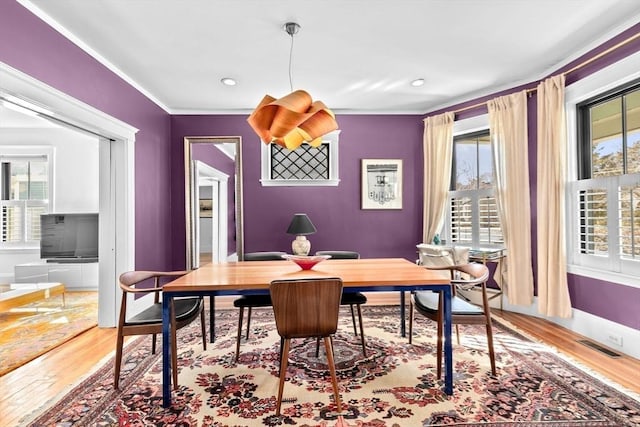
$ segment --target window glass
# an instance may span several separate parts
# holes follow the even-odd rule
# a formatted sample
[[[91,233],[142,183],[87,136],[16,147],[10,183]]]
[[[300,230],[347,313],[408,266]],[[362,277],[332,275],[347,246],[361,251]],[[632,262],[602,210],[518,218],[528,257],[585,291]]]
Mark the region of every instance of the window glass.
[[[458,190],[469,190],[493,188],[493,162],[491,153],[490,138],[488,133],[479,135],[464,137],[455,140],[454,145],[454,178],[453,189]]]
[[[48,211],[49,184],[49,168],[47,156],[19,156],[15,157],[5,156],[1,160],[0,183],[1,190],[0,205],[0,247],[18,247],[25,244],[31,244],[40,240],[40,215]]]
[[[625,108],[627,131],[627,173],[636,173],[640,172],[640,90],[637,90],[626,96]]]
[[[500,245],[504,242],[502,234],[494,191],[493,170],[493,160],[491,150],[489,130],[460,136],[454,139],[451,191],[449,195],[448,224],[448,239],[451,243],[475,246],[486,245]]]
[[[621,175],[623,172],[623,149],[622,126],[622,107],[621,98],[617,98],[591,108],[590,123],[591,127],[592,155],[592,177]]]

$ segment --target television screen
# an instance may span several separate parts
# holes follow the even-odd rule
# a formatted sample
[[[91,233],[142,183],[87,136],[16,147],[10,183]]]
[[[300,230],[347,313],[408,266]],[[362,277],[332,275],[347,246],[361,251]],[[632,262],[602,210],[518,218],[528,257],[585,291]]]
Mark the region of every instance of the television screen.
[[[41,255],[41,259],[87,259],[98,258],[98,213],[81,213],[61,214],[57,214],[47,214],[41,215],[41,238],[40,243]]]

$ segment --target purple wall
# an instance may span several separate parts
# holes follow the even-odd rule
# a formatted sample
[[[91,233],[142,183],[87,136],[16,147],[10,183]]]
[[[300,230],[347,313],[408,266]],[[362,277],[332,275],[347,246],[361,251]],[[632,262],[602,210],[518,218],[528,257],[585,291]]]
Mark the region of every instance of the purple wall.
[[[365,257],[403,257],[413,261],[416,257],[416,244],[421,242],[422,226],[422,141],[423,125],[420,117],[411,115],[377,116],[349,115],[336,117],[341,130],[339,146],[339,165],[340,185],[336,187],[262,187],[260,183],[260,141],[246,121],[246,116],[229,115],[225,116],[172,116],[173,175],[178,176],[183,170],[182,137],[187,136],[243,136],[243,150],[245,245],[245,252],[273,250],[290,252],[291,237],[285,232],[294,213],[306,212],[319,232],[308,237],[312,244],[312,251],[333,249],[355,250]],[[403,159],[404,173],[403,210],[360,210],[360,162],[361,158],[386,158]],[[184,234],[176,226],[175,249],[184,248]],[[184,199],[184,189],[179,185],[174,185],[174,200]],[[175,268],[182,266],[184,254],[174,256]],[[174,218],[185,214],[174,210]]]
[[[172,251],[171,240],[172,223],[169,209],[171,205],[170,120],[169,115],[139,92],[58,33],[18,3],[11,1],[3,1],[0,7],[0,61],[139,129],[135,145],[136,234],[135,263],[137,269],[166,269],[170,264]]]

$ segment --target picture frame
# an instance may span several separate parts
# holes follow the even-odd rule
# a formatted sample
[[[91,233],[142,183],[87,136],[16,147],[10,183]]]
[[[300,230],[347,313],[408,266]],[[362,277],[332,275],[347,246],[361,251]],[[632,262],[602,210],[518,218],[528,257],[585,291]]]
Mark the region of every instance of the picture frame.
[[[212,199],[200,199],[199,202],[199,217],[202,218],[212,218],[212,210],[213,208]]]
[[[402,209],[403,201],[403,166],[402,159],[361,159],[361,209]]]

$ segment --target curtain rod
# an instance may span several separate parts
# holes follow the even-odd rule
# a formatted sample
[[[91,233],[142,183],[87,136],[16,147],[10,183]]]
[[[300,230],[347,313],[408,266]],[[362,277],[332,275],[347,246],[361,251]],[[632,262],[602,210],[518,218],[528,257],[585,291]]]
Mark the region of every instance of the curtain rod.
[[[561,73],[560,74],[565,76],[582,68],[618,49],[634,41],[640,37],[640,31],[632,36],[614,45],[594,56],[576,65],[570,69]],[[480,107],[486,105],[488,101],[484,101],[468,106],[459,108],[452,111],[455,114]],[[532,93],[537,91],[537,88],[526,89],[526,91],[529,95]]]

